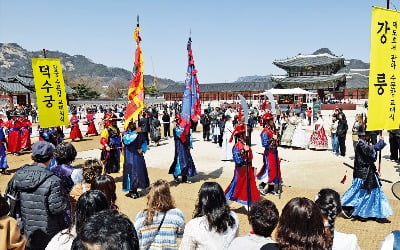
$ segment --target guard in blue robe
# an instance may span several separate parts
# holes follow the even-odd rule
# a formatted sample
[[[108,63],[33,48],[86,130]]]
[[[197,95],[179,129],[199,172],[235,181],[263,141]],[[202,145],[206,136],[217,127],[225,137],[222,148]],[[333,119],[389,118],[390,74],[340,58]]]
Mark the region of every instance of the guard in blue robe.
[[[382,189],[377,175],[377,171],[374,163],[377,157],[377,152],[382,149],[385,145],[384,141],[381,139],[374,145],[368,144],[370,137],[363,126],[360,126],[358,136],[359,134],[359,140],[356,147],[355,153],[353,179],[352,184],[348,190],[342,195],[341,200],[344,215],[347,217],[354,217],[362,221],[369,219],[374,219],[378,222],[383,223],[389,222],[386,218],[394,213]]]
[[[5,146],[6,140],[5,134],[3,128],[4,127],[0,127],[0,164],[1,174],[7,175],[11,175],[10,174],[7,170],[7,168],[9,168],[7,161],[6,150]]]
[[[130,122],[127,130],[123,133],[122,141],[124,145],[124,158],[123,179],[122,188],[124,192],[129,192],[128,196],[135,199],[139,197],[138,188],[144,190],[149,187],[150,184],[147,170],[145,160],[143,155],[147,149],[147,145],[146,140],[144,136],[140,131],[140,127],[137,127],[135,122]]]
[[[180,127],[177,122],[177,125],[173,128],[173,133],[175,145],[175,153],[174,160],[169,170],[169,174],[172,174],[176,182],[179,182],[178,176],[182,176],[182,182],[191,183],[188,177],[192,177],[197,175],[196,169],[191,155],[190,150],[192,147],[192,142],[190,134],[186,135],[186,141],[183,143],[180,137],[184,130],[184,129]]]

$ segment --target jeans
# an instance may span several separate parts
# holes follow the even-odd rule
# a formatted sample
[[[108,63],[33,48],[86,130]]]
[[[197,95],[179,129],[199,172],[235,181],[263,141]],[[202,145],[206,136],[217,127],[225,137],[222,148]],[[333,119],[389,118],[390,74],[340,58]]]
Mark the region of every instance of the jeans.
[[[339,145],[338,138],[336,134],[337,133],[332,133],[331,138],[332,148],[332,152],[339,154]]]

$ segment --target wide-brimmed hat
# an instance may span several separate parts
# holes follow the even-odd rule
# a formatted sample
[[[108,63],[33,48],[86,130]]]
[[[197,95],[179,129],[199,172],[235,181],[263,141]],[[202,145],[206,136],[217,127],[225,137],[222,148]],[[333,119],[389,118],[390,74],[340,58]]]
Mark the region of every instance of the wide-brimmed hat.
[[[261,120],[269,120],[273,119],[273,116],[271,112],[266,112],[261,118]]]
[[[232,133],[231,138],[230,136],[229,142],[232,142],[233,141],[233,137],[236,135],[238,135],[246,132],[246,124],[239,124],[241,125],[237,125]]]

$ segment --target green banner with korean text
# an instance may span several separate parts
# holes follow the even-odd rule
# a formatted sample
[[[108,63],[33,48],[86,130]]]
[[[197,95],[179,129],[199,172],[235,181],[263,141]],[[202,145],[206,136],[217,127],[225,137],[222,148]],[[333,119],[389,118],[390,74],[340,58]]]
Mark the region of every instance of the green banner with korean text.
[[[39,116],[39,123],[41,128],[45,128],[61,126],[69,124],[66,92],[63,77],[61,64],[59,59],[43,58],[32,58],[32,67],[37,100],[37,104]]]

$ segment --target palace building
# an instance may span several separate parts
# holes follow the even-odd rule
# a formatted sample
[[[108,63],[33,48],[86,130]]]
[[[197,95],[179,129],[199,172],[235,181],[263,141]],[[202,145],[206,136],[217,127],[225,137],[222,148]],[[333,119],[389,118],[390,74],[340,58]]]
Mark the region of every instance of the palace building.
[[[260,82],[238,82],[226,83],[200,84],[200,97],[201,101],[228,101],[237,100],[237,94],[242,94],[247,100],[256,100],[260,98],[259,94],[271,88],[278,88],[289,89],[300,88],[312,92],[317,93],[320,100],[334,99],[338,100],[347,99],[364,99],[368,98],[368,69],[355,70],[347,68],[345,58],[326,53],[303,55],[300,54],[294,57],[281,60],[276,60],[272,63],[287,72],[286,75],[278,76],[271,76],[270,81]],[[159,92],[163,93],[166,101],[178,101],[182,100],[184,84],[170,85]],[[304,102],[306,98],[301,98]]]

